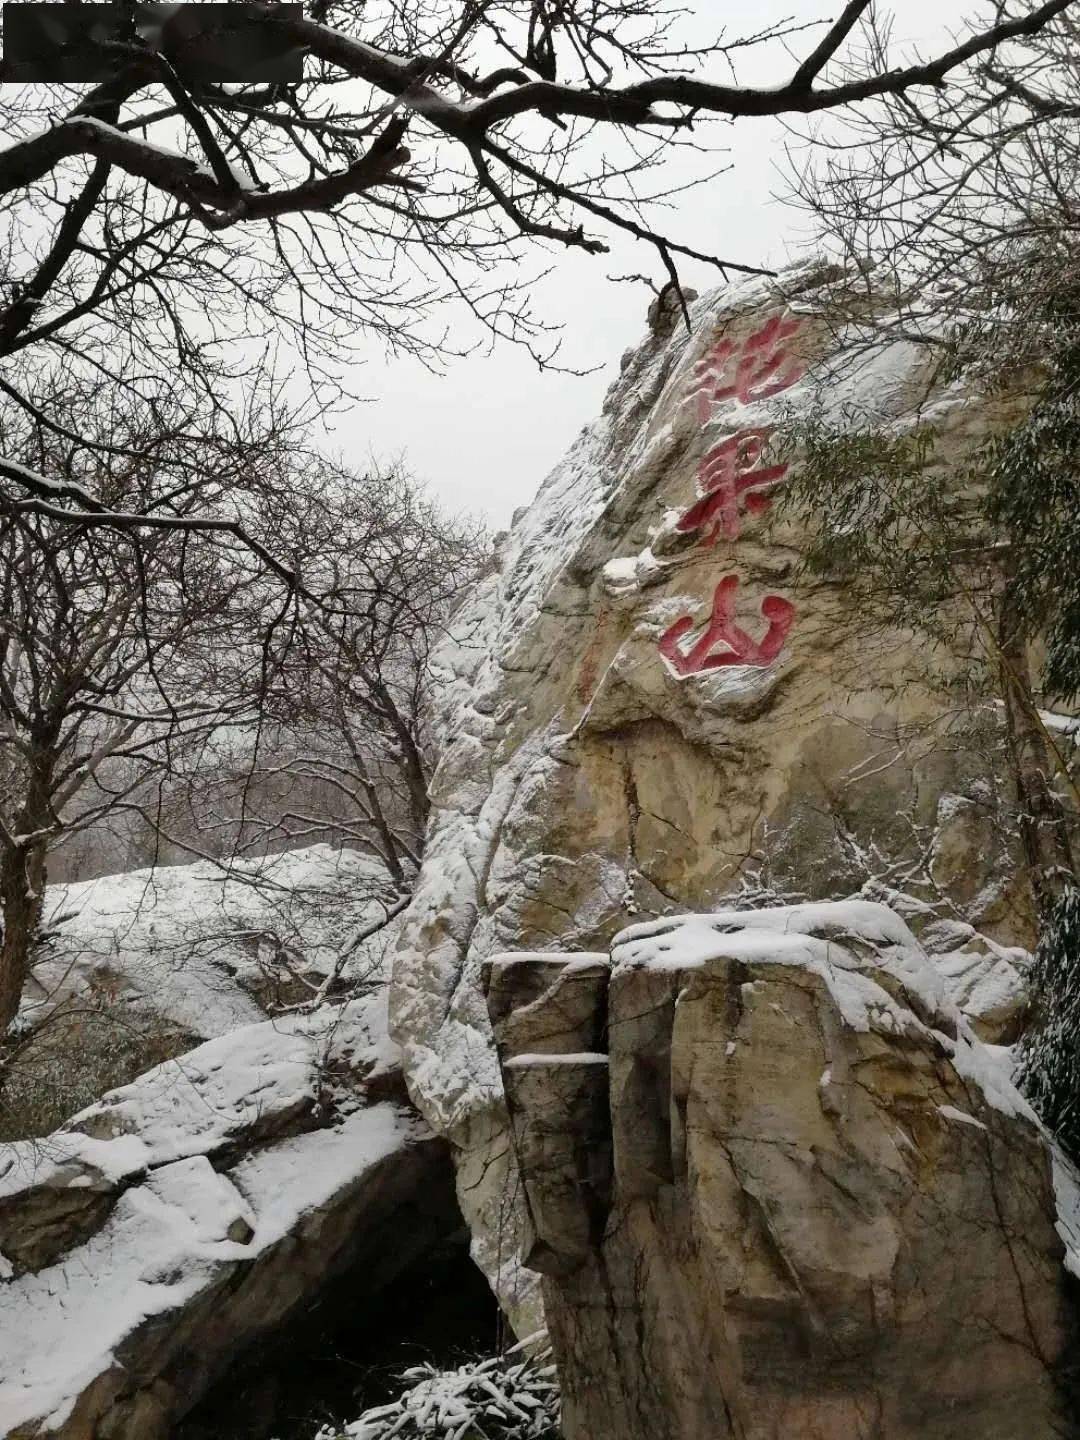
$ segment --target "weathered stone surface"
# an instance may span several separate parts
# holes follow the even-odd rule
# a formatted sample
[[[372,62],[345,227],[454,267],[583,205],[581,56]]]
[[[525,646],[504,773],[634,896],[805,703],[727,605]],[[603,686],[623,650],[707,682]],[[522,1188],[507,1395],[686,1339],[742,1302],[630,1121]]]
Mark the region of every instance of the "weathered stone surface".
[[[22,1440],[45,1435],[70,1440],[162,1440],[243,1351],[277,1328],[345,1270],[362,1265],[365,1289],[357,1304],[370,1303],[410,1262],[461,1229],[448,1150],[407,1103],[395,1049],[385,1037],[385,1002],[375,998],[247,1028],[206,1044],[109,1094],[46,1141],[0,1147],[0,1434]]]
[[[558,1055],[602,1049],[607,1020],[603,1003],[607,987],[609,960],[607,953],[581,954],[569,963],[564,955],[548,953],[497,956],[485,964],[484,985],[496,1041],[501,1051],[508,1054],[540,1053]]]
[[[233,1197],[240,1206],[254,1199],[256,1224],[245,1243],[229,1239],[236,1218],[210,1233],[202,1227],[177,1246],[154,1279],[177,1292],[175,1302],[127,1329],[72,1396],[53,1410],[12,1425],[7,1416],[26,1414],[17,1376],[6,1372],[7,1356],[0,1363],[0,1427],[13,1440],[49,1435],[61,1440],[167,1440],[175,1424],[244,1349],[269,1335],[338,1273],[362,1265],[367,1288],[357,1304],[371,1303],[410,1262],[454,1232],[460,1224],[445,1144],[401,1113],[401,1142],[344,1178],[272,1240],[259,1233],[258,1213],[283,1197],[265,1189]],[[145,1209],[151,1197],[167,1210],[166,1227],[201,1202],[199,1180],[190,1169],[208,1162],[192,1161],[169,1166],[122,1200],[96,1246],[85,1245],[77,1255],[84,1265],[101,1262],[99,1291],[133,1281],[124,1273],[127,1261],[141,1261],[148,1220]],[[58,1339],[79,1351],[74,1325],[109,1322],[103,1306],[77,1305]],[[307,1135],[307,1147],[294,1142],[284,1152],[317,1171],[327,1152]],[[59,1265],[37,1277],[43,1287],[63,1285],[75,1267]],[[341,1130],[341,1144],[359,1151],[364,1142],[363,1125],[354,1123]],[[35,1343],[49,1336],[49,1326],[35,1318]],[[62,1377],[66,1361],[62,1353],[53,1360]]]
[[[553,1275],[577,1268],[602,1228],[609,1202],[610,1146],[607,1097],[606,1006],[609,962],[606,953],[568,957],[546,954],[495,957],[485,968],[485,984],[498,1052],[506,1058],[503,1073],[508,1103],[517,1120],[515,1150],[531,1180],[535,1212],[546,1216],[542,1233],[531,1222],[531,1213],[525,1218],[522,1257],[528,1269]]]
[[[917,346],[897,343],[842,361],[815,272],[797,271],[774,285],[756,281],[694,302],[693,327],[657,325],[627,358],[596,423],[586,429],[502,543],[498,566],[455,621],[455,632],[435,660],[443,680],[433,718],[442,756],[431,789],[433,817],[418,888],[401,930],[390,1011],[412,1097],[430,1124],[453,1142],[462,1204],[473,1228],[475,1252],[521,1327],[535,1328],[527,1281],[507,1263],[518,1206],[502,1088],[480,982],[484,961],[503,950],[603,950],[621,927],[647,917],[707,908],[742,890],[821,899],[856,893],[871,880],[896,878],[1005,947],[1029,943],[1031,912],[1008,855],[981,839],[980,825],[1001,794],[991,736],[957,734],[953,698],[942,685],[951,661],[867,616],[845,587],[799,574],[807,538],[804,519],[768,517],[768,484],[744,503],[736,488],[755,473],[755,446],[816,406],[903,428],[922,415],[937,427],[942,483],[961,468],[956,462],[1001,422],[1004,405],[937,388],[930,359]],[[1022,983],[993,997],[957,962],[987,1038],[1012,1038],[1023,1006]],[[742,384],[729,368],[702,402],[702,377],[749,356]],[[735,606],[711,642],[704,633],[713,602]],[[687,517],[727,493],[709,528],[694,529]],[[770,351],[766,336],[797,321],[798,328]]]
[[[608,997],[610,1090],[599,1057],[502,1057],[507,1093],[546,1304],[562,1380],[566,1440],[803,1440],[1045,1440],[1067,1433],[1058,1376],[1071,1343],[1047,1149],[1025,1105],[945,997],[942,981],[902,921],[882,906],[849,903],[699,916],[635,927],[616,938]],[[544,1002],[527,986],[521,995],[535,1027]],[[548,963],[556,1009],[560,1009],[558,965]],[[608,1137],[599,1135],[601,1096],[607,1107]],[[587,1148],[598,1163],[585,1177],[581,1157]],[[502,965],[504,989],[518,971]]]

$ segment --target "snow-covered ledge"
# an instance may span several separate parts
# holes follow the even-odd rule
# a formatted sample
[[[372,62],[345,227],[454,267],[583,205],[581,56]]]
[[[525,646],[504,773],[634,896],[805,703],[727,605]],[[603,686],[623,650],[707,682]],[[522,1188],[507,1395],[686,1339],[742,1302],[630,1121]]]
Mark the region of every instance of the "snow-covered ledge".
[[[365,1294],[356,1303],[372,1302],[413,1260],[461,1228],[447,1147],[407,1104],[396,1046],[386,1036],[385,996],[242,1028],[165,1064],[106,1096],[46,1140],[0,1146],[0,1433],[14,1440],[51,1436],[61,1440],[162,1440],[246,1348],[272,1333],[341,1273],[363,1266]],[[335,1094],[326,1095],[326,1070],[333,1072]]]

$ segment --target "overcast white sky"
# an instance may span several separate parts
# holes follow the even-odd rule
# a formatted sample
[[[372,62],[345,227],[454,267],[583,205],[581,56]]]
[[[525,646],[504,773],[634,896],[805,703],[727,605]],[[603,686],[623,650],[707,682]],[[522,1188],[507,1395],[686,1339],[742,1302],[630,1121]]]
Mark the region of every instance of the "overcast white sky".
[[[352,384],[371,399],[337,421],[331,442],[359,469],[373,457],[384,460],[401,457],[448,509],[483,514],[495,528],[505,528],[515,508],[528,502],[580,428],[596,415],[624,348],[642,338],[649,295],[643,285],[612,284],[605,276],[639,270],[661,279],[659,263],[648,247],[613,242],[612,254],[593,258],[573,251],[552,256],[555,271],[536,292],[546,318],[566,325],[563,359],[575,368],[601,367],[584,378],[539,371],[525,351],[504,343],[490,356],[478,355],[455,362],[442,376],[429,374],[418,361],[403,358],[387,365],[379,349],[352,377]],[[780,266],[806,246],[808,219],[780,200],[786,132],[779,121],[744,119],[716,134],[716,141],[727,146],[733,169],[684,199],[678,211],[663,220],[666,230],[702,250],[754,265]],[[731,39],[789,15],[814,20],[838,12],[837,0],[686,0],[714,25],[718,19]],[[939,47],[976,7],[968,0],[897,0],[894,35],[899,50]],[[782,78],[783,54],[757,55],[738,72],[739,83],[775,83]],[[682,278],[702,290],[720,278],[704,267],[687,266]],[[814,42],[805,36],[799,45],[802,53]]]

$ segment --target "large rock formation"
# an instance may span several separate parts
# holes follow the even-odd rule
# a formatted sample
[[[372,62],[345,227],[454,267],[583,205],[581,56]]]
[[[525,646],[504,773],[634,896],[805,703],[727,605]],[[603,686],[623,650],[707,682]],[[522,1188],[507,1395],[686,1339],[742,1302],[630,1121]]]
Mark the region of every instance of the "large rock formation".
[[[445,1142],[433,1134],[407,1103],[396,1050],[385,1037],[385,996],[234,1030],[110,1093],[49,1138],[0,1146],[0,1434],[13,1440],[162,1440],[237,1357],[315,1299],[327,1283],[356,1266],[364,1269],[357,1306],[370,1305],[406,1266],[461,1228]]]
[[[935,384],[932,358],[905,341],[847,356],[810,270],[735,288],[692,305],[693,330],[659,324],[625,360],[599,420],[583,433],[503,543],[498,566],[459,618],[438,660],[444,679],[435,720],[442,755],[432,789],[433,817],[422,873],[396,957],[390,1016],[413,1099],[432,1126],[454,1144],[461,1202],[474,1228],[476,1253],[511,1311],[527,1326],[529,1285],[516,1270],[520,1215],[500,1079],[479,980],[483,960],[502,950],[605,949],[617,930],[640,919],[711,907],[728,896],[831,898],[859,892],[890,900],[893,875],[915,894],[917,931],[934,930],[933,948],[987,1039],[1012,1039],[1023,1004],[1022,953],[1031,918],[991,819],[1003,783],[993,764],[994,733],[969,737],[950,730],[956,709],[941,684],[950,657],[923,653],[908,634],[874,628],[842,586],[798,574],[806,536],[799,517],[766,513],[788,470],[780,448],[786,428],[817,405],[903,428],[924,417],[939,430],[942,476],[1001,419],[1001,407]]]
[[[1049,1152],[1028,1109],[945,995],[942,980],[901,920],[883,906],[854,902],[696,916],[638,925],[616,938],[609,966],[602,956],[509,956],[490,963],[490,1002],[527,1204],[526,1264],[544,1275],[544,1298],[559,1367],[566,1440],[962,1440],[1046,1440],[1069,1433],[1063,1383],[1072,1337],[1064,1295],[1063,1247],[1055,1229]]]

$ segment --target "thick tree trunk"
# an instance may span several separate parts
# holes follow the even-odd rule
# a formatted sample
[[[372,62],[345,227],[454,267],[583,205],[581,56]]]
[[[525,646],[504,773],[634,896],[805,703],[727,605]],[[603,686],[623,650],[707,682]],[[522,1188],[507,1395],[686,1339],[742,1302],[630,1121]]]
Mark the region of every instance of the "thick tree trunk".
[[[1006,722],[1006,736],[1016,796],[1020,834],[1040,922],[1046,919],[1066,885],[1076,873],[1065,808],[1052,786],[1053,765],[1044,731],[1038,722],[1027,646],[1022,637],[1002,629],[1000,656],[1001,686]]]
[[[46,879],[46,846],[42,841],[30,846],[5,846],[0,861],[0,911],[3,923],[3,936],[0,945],[0,1038],[6,1033],[18,1010],[29,968],[34,940],[41,921]]]

